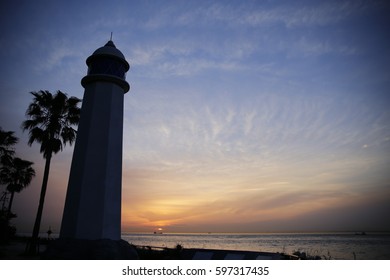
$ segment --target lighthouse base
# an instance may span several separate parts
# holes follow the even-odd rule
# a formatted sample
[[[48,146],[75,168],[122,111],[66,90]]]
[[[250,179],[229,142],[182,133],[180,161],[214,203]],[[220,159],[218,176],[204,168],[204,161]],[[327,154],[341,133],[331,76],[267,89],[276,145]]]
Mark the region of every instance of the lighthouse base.
[[[139,260],[137,252],[134,247],[124,240],[119,240],[101,239],[97,240],[75,239],[60,239],[55,240],[49,244],[46,250],[41,256],[42,259],[63,260]]]

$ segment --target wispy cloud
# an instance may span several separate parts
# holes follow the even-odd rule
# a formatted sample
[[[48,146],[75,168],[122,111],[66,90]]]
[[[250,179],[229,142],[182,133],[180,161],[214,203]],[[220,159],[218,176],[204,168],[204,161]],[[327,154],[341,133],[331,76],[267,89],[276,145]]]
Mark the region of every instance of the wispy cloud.
[[[140,164],[147,168],[154,166],[155,170],[175,172],[179,174],[195,174],[209,178],[240,174],[240,179],[258,178],[259,174],[270,176],[285,176],[287,182],[293,179],[306,185],[327,181],[323,177],[319,178],[316,174],[329,173],[329,182],[339,182],[354,176],[356,170],[361,170],[366,164],[362,159],[362,147],[372,137],[378,140],[378,136],[369,136],[375,131],[364,125],[360,126],[350,125],[357,120],[367,118],[365,113],[360,114],[352,108],[360,105],[348,101],[334,100],[330,97],[313,96],[309,98],[297,95],[286,96],[278,94],[260,95],[251,99],[249,103],[236,100],[231,96],[222,98],[222,93],[218,93],[218,103],[200,102],[190,96],[196,93],[179,90],[164,100],[148,97],[150,109],[136,119],[131,119],[126,127],[125,161],[131,166]],[[186,96],[192,102],[182,102],[182,96]],[[384,130],[380,130],[377,134],[383,135]]]
[[[299,55],[310,56],[315,56],[327,54],[351,55],[355,55],[359,52],[355,46],[341,45],[337,45],[328,41],[320,41],[317,39],[309,39],[305,37],[301,37],[299,40],[292,45],[292,50],[299,52]]]
[[[317,27],[328,24],[334,24],[365,7],[352,2],[332,2],[323,4],[317,3],[307,6],[284,5],[279,7],[251,7],[243,5],[236,7],[219,3],[208,6],[197,7],[182,14],[182,10],[177,10],[173,7],[168,7],[151,19],[153,28],[162,32],[170,25],[174,25],[173,33],[177,34],[175,39],[167,41],[163,37],[155,36],[150,40],[140,43],[136,42],[131,46],[126,46],[125,50],[131,58],[132,65],[139,67],[144,74],[158,77],[162,75],[185,76],[197,74],[205,70],[239,71],[256,69],[261,72],[266,71],[272,75],[276,75],[285,65],[277,65],[282,57],[302,57],[319,56],[327,54],[346,55],[356,55],[360,52],[359,47],[342,40],[335,42],[331,36],[326,39],[316,36],[291,36],[287,34],[281,37],[273,36],[263,24],[276,24],[276,30],[282,31],[278,25],[281,21],[288,28],[297,28],[302,31],[306,25]],[[212,23],[213,22],[226,22],[221,28],[222,34],[212,34],[204,28]],[[181,32],[190,26],[196,28],[190,32]],[[279,68],[270,67],[270,58]],[[229,34],[229,40],[220,39]]]
[[[205,70],[234,71],[239,71],[249,68],[240,60],[245,56],[249,56],[255,50],[255,46],[251,43],[247,42],[230,44],[217,48],[216,44],[211,42],[205,44],[197,42],[197,38],[192,38],[183,41],[182,39],[171,42],[156,42],[146,48],[144,46],[129,49],[132,65],[140,67],[150,67],[149,72],[149,76],[152,70],[154,74],[165,75],[188,76],[193,75]]]
[[[256,26],[281,23],[290,28],[301,26],[321,26],[331,24],[335,24],[353,14],[368,8],[368,4],[361,1],[332,1],[324,2],[319,1],[305,4],[293,3],[283,3],[279,6],[269,5],[258,3],[258,5],[245,3],[236,5],[231,5],[223,3],[216,3],[209,5],[204,5],[193,7],[190,11],[178,13],[177,9],[171,7],[165,8],[146,22],[144,27],[155,29],[162,28],[168,26],[188,26],[208,24],[222,22],[229,24]]]
[[[211,222],[234,225],[239,221],[243,223],[259,223],[271,220],[286,219],[295,219],[308,212],[324,211],[331,208],[345,207],[346,203],[355,204],[363,199],[364,194],[353,193],[346,186],[340,185],[332,187],[316,186],[309,191],[307,187],[301,187],[296,184],[281,182],[270,183],[258,181],[256,187],[241,185],[241,189],[234,186],[232,193],[227,186],[217,189],[214,181],[212,189],[205,188],[200,197],[198,192],[191,194],[185,191],[184,184],[175,186],[180,192],[173,193],[169,192],[173,188],[168,188],[163,181],[159,181],[159,191],[149,200],[144,197],[147,193],[142,194],[142,206],[135,201],[131,204],[133,209],[135,208],[139,216],[136,220],[140,220],[144,226],[151,227],[162,225],[172,229],[178,224],[184,223],[199,224]],[[202,185],[201,181],[197,181],[192,178],[188,178],[188,184],[193,184],[192,188],[198,184]]]
[[[330,1],[326,2],[318,2],[308,6],[298,7],[289,7],[282,10],[278,17],[282,21],[289,27],[293,27],[305,25],[317,25],[321,26],[331,24],[335,24],[362,9],[362,3],[357,1],[335,1],[333,2]]]

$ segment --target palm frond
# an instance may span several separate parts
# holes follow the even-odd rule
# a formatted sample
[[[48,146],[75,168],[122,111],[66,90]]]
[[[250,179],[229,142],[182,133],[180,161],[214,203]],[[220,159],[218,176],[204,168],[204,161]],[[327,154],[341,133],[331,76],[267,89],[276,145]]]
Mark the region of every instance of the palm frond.
[[[14,151],[13,146],[18,142],[18,138],[15,136],[13,131],[4,131],[0,126],[0,163],[5,164],[11,160],[15,152]]]
[[[45,131],[40,128],[35,126],[36,127],[31,127],[30,131],[29,132],[29,136],[28,145],[30,145],[31,146],[34,142],[43,143],[45,138]]]
[[[2,184],[6,185],[8,191],[13,192],[19,192],[23,189],[29,185],[32,179],[35,175],[35,170],[32,168],[33,162],[14,157],[10,163],[1,167],[0,172],[0,180]]]
[[[0,126],[0,146],[5,147],[9,147],[14,145],[18,142],[18,138],[15,136],[13,131],[4,131]]]
[[[57,152],[58,154],[58,152],[63,150],[63,144],[61,140],[62,139],[52,139],[50,143],[50,150],[47,151],[45,155],[47,156],[45,158],[49,157],[48,156],[48,151],[50,151],[56,154]]]
[[[76,139],[77,131],[70,126],[64,126],[61,133],[61,137],[63,140],[64,144],[69,143],[71,146]]]
[[[28,107],[26,111],[27,120],[22,123],[22,130],[29,130],[29,146],[34,142],[37,142],[41,144],[40,153],[41,151],[46,159],[52,153],[56,153],[62,150],[64,145],[69,142],[71,146],[76,139],[76,130],[71,126],[77,126],[80,118],[80,109],[77,105],[82,101],[76,97],[72,97],[68,98],[67,94],[61,91],[57,91],[54,95],[47,91],[42,90],[38,92],[30,92],[33,96],[33,101]]]

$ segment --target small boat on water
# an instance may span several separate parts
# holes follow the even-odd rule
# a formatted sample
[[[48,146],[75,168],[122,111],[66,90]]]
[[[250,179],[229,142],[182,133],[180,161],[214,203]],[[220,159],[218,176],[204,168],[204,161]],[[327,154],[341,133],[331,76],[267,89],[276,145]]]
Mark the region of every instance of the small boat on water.
[[[356,232],[355,235],[363,235],[361,236],[367,235],[366,232],[362,231],[363,232]]]

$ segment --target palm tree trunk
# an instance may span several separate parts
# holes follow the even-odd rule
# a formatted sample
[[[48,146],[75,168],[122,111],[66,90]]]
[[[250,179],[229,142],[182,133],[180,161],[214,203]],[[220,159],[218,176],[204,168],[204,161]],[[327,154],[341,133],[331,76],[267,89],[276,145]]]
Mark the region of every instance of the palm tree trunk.
[[[11,216],[11,210],[13,202],[15,192],[11,192],[11,195],[8,207],[7,215],[7,219],[9,220]]]
[[[52,154],[50,153],[47,157],[46,159],[44,173],[40,197],[37,214],[36,217],[34,225],[32,239],[29,247],[28,252],[31,255],[35,255],[37,252],[38,239],[40,228],[41,221],[43,210],[44,203],[47,186],[49,175],[50,165]]]

